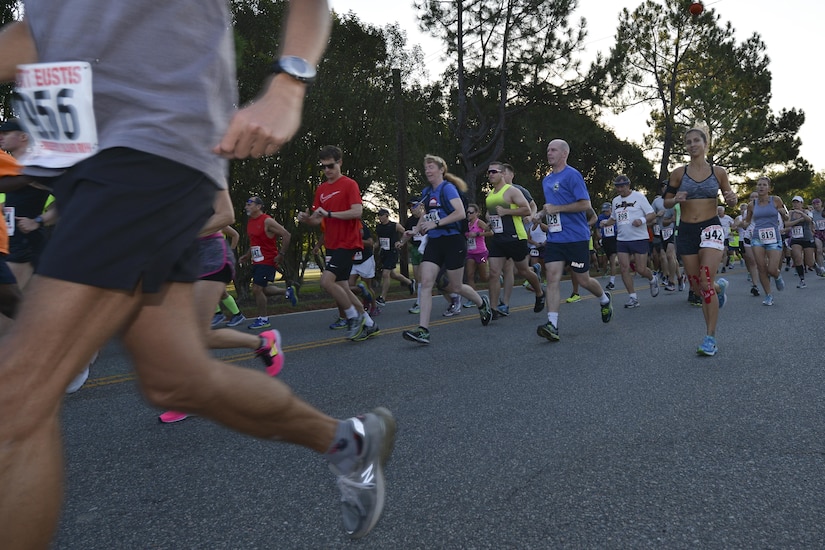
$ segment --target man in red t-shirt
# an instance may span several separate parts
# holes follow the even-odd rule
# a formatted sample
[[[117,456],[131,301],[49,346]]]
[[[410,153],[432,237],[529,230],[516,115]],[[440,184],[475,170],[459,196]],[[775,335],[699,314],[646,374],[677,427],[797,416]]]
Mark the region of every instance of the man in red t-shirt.
[[[250,259],[253,263],[252,267],[253,283],[252,288],[258,312],[258,318],[247,328],[254,329],[266,328],[271,327],[267,313],[267,298],[271,296],[284,295],[294,305],[298,304],[293,286],[289,286],[285,289],[273,286],[267,286],[269,282],[274,282],[277,265],[283,260],[283,253],[279,251],[277,239],[281,238],[281,249],[288,249],[291,239],[291,235],[286,229],[263,211],[263,202],[258,196],[252,196],[246,203],[245,211],[249,217],[247,224],[247,232],[250,242],[250,249],[238,259],[242,264]]]
[[[319,160],[326,179],[316,190],[311,211],[301,212],[298,216],[299,221],[316,226],[320,225],[323,219],[324,243],[326,248],[325,269],[321,276],[321,287],[330,294],[347,317],[347,339],[361,341],[379,333],[378,326],[363,309],[362,303],[349,288],[348,280],[352,269],[354,255],[363,250],[361,227],[362,201],[358,185],[355,181],[341,173],[342,159],[342,150],[334,146],[326,146],[319,153]]]

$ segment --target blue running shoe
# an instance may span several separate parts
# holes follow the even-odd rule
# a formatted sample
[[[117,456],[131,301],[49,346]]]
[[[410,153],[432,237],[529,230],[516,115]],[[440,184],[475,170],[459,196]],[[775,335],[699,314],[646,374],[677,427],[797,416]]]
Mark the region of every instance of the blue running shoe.
[[[290,302],[293,307],[298,304],[298,298],[294,286],[289,285],[286,290],[285,298]]]
[[[253,323],[248,326],[249,329],[253,329],[270,328],[271,326],[270,322],[268,317],[258,317]]]
[[[227,327],[233,327],[237,326],[241,324],[246,320],[245,316],[242,313],[238,312],[240,313],[234,315],[229,321],[227,324]]]
[[[347,320],[346,318],[338,317],[337,320],[329,325],[329,328],[333,330],[345,329],[348,325]]]
[[[362,292],[363,299],[366,304],[371,304],[373,300],[372,294],[363,282],[359,282],[356,286]]]
[[[785,283],[784,280],[781,275],[775,279],[775,281],[776,287],[778,291],[784,291],[785,287]]]
[[[697,355],[708,356],[714,356],[718,350],[714,336],[705,336],[702,344],[697,350]]]
[[[718,293],[717,293],[719,305],[719,309],[723,308],[726,302],[726,291],[729,284],[728,280],[724,278],[720,278],[717,282],[719,289]]]
[[[211,328],[215,328],[227,320],[227,317],[222,313],[216,313],[213,318],[211,322]]]

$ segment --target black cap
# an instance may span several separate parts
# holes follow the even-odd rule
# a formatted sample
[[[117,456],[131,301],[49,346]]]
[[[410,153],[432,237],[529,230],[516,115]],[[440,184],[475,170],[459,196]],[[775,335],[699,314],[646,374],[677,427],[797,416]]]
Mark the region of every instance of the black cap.
[[[380,216],[381,215],[389,215],[389,211],[387,209],[383,208],[382,208],[380,209],[379,209],[377,214]]]
[[[18,131],[24,131],[20,124],[18,119],[9,119],[0,125],[0,133]]]

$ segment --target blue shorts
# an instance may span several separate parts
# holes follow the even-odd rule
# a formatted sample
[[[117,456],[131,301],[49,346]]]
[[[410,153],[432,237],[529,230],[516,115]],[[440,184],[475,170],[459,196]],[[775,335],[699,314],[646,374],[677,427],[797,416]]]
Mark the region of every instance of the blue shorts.
[[[756,237],[752,237],[750,245],[752,247],[759,247],[763,248],[767,251],[779,251],[783,250],[783,242],[779,241],[775,243],[763,244],[761,240]]]
[[[623,241],[617,241],[617,253],[636,254],[648,254],[650,250],[650,245],[648,239],[641,239],[643,240]]]
[[[276,269],[274,265],[260,264],[256,264],[252,266],[252,280],[255,285],[266,288],[267,284],[275,280]]]
[[[560,243],[555,243],[547,242],[544,247],[545,263],[562,262],[566,264],[570,264],[572,270],[578,273],[585,273],[589,272],[589,262],[590,256],[589,245],[589,241],[576,241],[578,242]]]

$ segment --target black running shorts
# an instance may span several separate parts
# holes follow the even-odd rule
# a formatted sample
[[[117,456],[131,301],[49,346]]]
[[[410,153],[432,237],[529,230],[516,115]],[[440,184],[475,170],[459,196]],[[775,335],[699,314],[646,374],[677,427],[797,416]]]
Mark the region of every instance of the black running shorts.
[[[158,292],[164,282],[194,282],[201,273],[196,236],[211,214],[217,185],[203,173],[179,163],[154,155],[126,148],[111,148],[79,163],[55,181],[53,191],[60,217],[54,232],[43,253],[36,273],[57,279],[96,287],[131,291],[140,286],[144,292]]]

